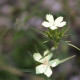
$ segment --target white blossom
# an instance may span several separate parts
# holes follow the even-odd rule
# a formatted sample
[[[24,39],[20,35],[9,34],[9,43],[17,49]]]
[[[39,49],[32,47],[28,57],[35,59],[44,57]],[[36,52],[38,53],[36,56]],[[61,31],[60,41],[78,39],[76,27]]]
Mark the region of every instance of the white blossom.
[[[48,27],[53,30],[57,29],[59,27],[63,27],[63,26],[67,24],[65,23],[67,22],[63,21],[63,17],[61,16],[54,20],[54,19],[53,15],[49,14],[47,15],[46,16],[46,20],[48,21],[45,21],[41,24],[45,27]]]
[[[55,59],[50,61],[51,57],[52,57],[52,53],[48,53],[50,52],[47,50],[45,51],[43,56],[39,53],[34,53],[33,57],[35,61],[42,63],[36,67],[36,74],[40,74],[44,73],[47,77],[50,77],[52,73],[51,67],[56,67],[59,63],[60,65],[60,60],[59,59]]]

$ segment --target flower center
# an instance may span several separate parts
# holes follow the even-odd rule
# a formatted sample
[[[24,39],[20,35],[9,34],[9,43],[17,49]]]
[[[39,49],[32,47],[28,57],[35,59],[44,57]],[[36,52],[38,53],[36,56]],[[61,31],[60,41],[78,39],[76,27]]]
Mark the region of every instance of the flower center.
[[[43,63],[43,65],[49,65],[49,64],[48,60],[44,60]]]

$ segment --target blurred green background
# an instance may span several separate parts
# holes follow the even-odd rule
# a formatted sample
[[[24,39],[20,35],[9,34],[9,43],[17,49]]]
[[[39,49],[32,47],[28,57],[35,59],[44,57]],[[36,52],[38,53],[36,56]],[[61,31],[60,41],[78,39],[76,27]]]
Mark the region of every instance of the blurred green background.
[[[30,72],[27,72],[21,69],[34,69],[35,67],[35,65],[33,60],[31,57],[36,50],[35,50],[37,46],[38,51],[42,53],[45,49],[49,48],[50,49],[52,45],[51,43],[44,44],[42,43],[45,39],[46,40],[39,32],[40,31],[42,31],[42,23],[45,19],[45,15],[50,13],[50,14],[54,15],[55,18],[59,16],[63,16],[65,21],[67,21],[67,27],[70,27],[69,31],[70,37],[67,37],[67,40],[71,40],[73,44],[80,48],[80,0],[0,0],[0,80],[45,80],[41,75],[37,75]],[[54,58],[57,57],[65,58],[69,56],[76,55],[76,57],[64,63],[53,69],[53,73],[51,77],[51,80],[80,80],[80,51],[76,50],[76,49],[69,46],[65,44],[61,44],[60,43],[59,48],[56,54],[54,54]],[[30,51],[30,55],[29,53]]]

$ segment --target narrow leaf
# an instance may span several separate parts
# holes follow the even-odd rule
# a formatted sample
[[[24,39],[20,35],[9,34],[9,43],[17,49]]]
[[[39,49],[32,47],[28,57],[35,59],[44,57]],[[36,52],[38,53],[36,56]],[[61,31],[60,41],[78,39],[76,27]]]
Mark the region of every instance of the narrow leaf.
[[[33,55],[28,51],[29,56],[34,60],[33,57]]]
[[[35,70],[31,69],[16,69],[22,72],[35,72]]]
[[[74,47],[75,48],[80,51],[80,48],[76,47],[75,45],[71,44],[66,41],[60,40],[63,42],[69,45],[70,46]]]
[[[73,47],[77,49],[78,50],[80,50],[79,48],[69,43],[67,43],[68,45]]]
[[[42,43],[47,43],[49,41],[45,41]]]
[[[62,60],[61,61],[60,63],[62,63],[66,61],[75,57],[77,55],[73,55],[75,56],[72,56]]]

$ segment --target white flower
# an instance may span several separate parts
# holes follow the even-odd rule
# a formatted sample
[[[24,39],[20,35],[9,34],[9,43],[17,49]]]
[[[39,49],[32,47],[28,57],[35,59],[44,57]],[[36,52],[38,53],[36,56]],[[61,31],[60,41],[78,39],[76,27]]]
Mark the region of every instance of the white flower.
[[[52,73],[52,71],[50,67],[56,67],[59,63],[60,65],[60,60],[56,59],[50,61],[51,57],[52,57],[52,53],[48,53],[50,52],[47,50],[44,52],[44,56],[42,57],[40,53],[34,53],[33,57],[35,61],[42,63],[40,65],[36,67],[36,74],[40,74],[44,73],[47,77],[50,77]]]
[[[55,21],[54,21],[54,17],[51,14],[46,15],[46,19],[47,21],[45,21],[42,23],[43,26],[45,26],[45,27],[50,27],[53,30],[57,29],[58,27],[63,27],[64,25],[66,25],[66,22],[65,21],[63,21],[63,17],[61,16],[56,19],[55,19]],[[48,22],[47,22],[48,21]]]

